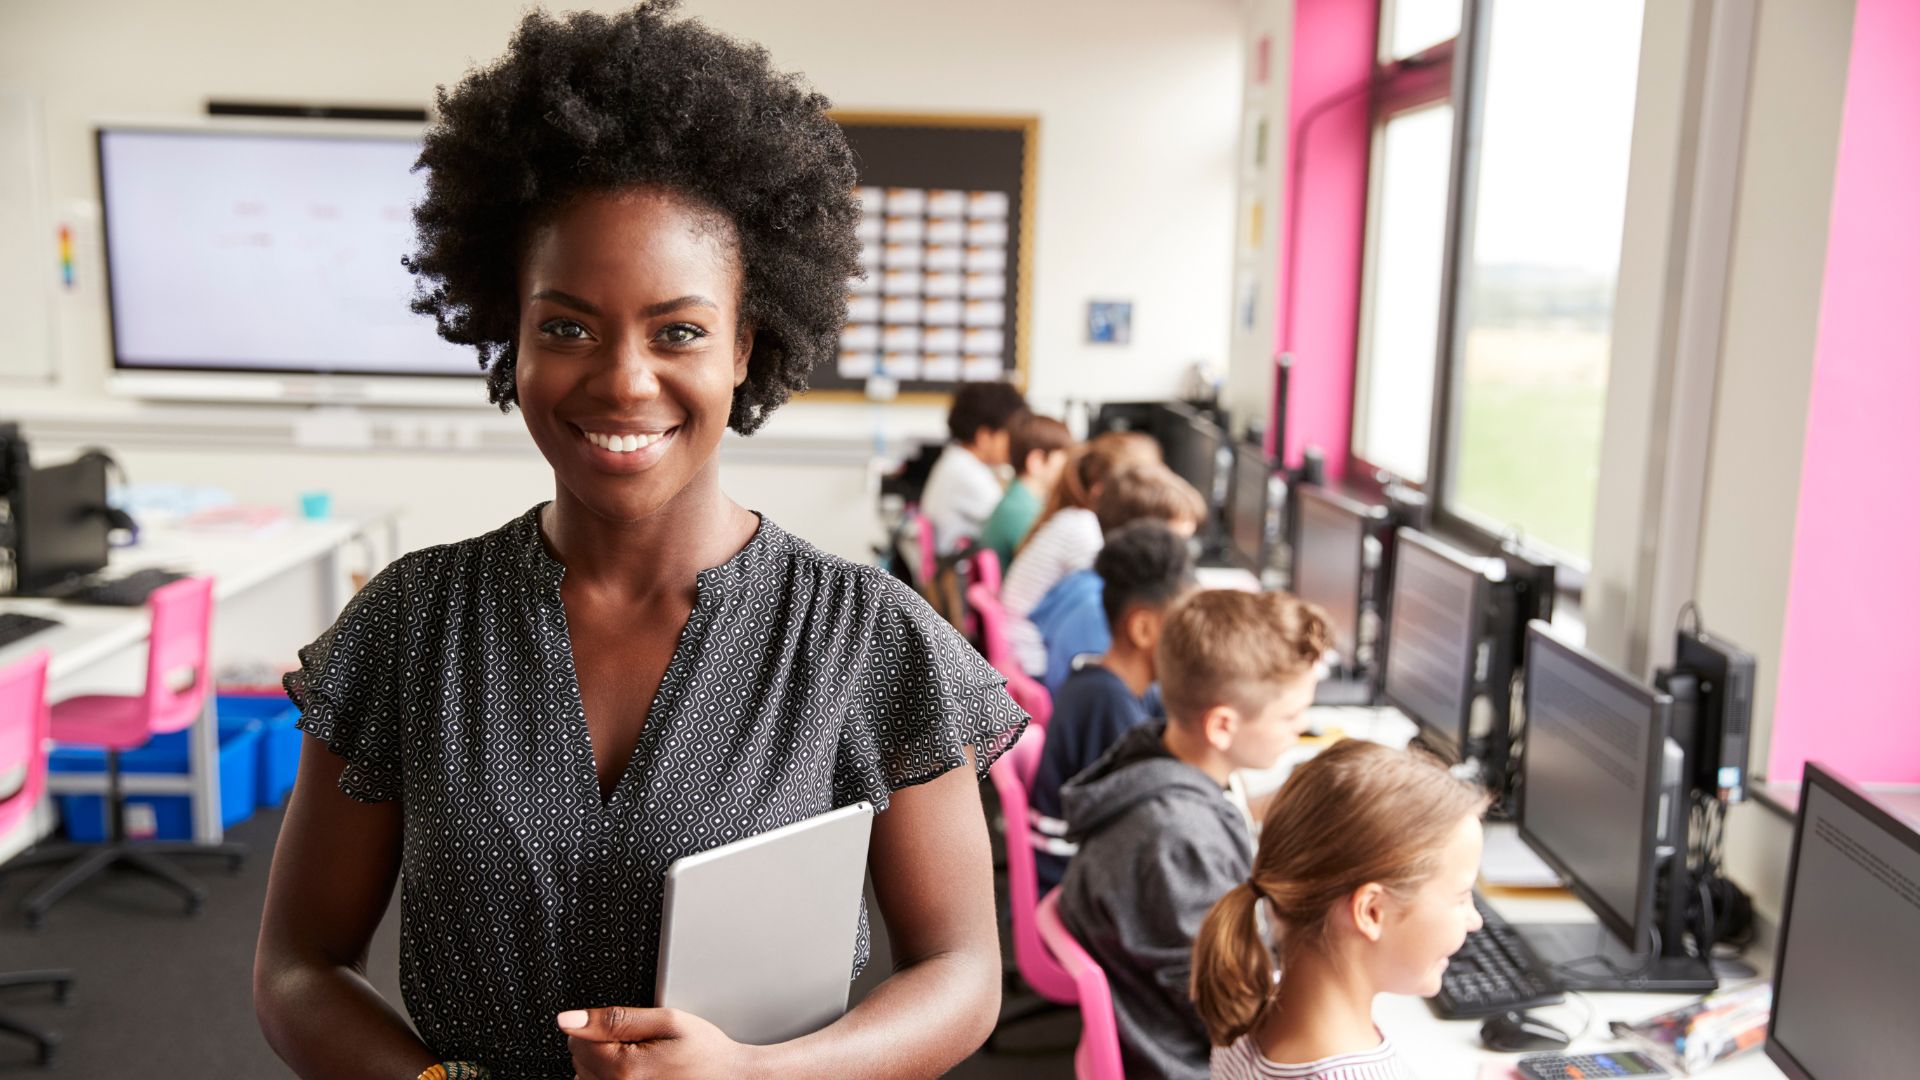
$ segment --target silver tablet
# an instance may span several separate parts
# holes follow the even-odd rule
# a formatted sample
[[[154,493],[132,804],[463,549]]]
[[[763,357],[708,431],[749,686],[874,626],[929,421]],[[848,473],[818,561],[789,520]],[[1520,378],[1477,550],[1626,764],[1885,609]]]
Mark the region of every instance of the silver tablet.
[[[859,913],[873,813],[871,803],[862,802],[675,861],[666,876],[655,1003],[691,1013],[711,1022],[736,1042],[765,1045],[812,1033],[845,1013],[853,969]]]

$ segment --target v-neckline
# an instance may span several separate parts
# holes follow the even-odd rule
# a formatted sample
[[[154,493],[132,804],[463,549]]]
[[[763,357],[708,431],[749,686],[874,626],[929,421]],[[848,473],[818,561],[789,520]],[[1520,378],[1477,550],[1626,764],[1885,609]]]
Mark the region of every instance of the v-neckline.
[[[643,757],[651,760],[669,716],[668,690],[680,691],[673,677],[690,665],[695,636],[703,633],[722,596],[722,579],[741,575],[743,563],[757,547],[768,541],[771,523],[755,511],[756,528],[739,550],[721,563],[698,572],[695,577],[695,599],[648,706],[631,754],[608,792],[602,792],[561,585],[567,569],[548,548],[540,524],[546,502],[529,511],[530,542],[539,562],[548,569],[545,591],[555,610],[564,663],[570,725],[567,735],[576,779],[584,775],[587,791],[597,811],[603,814],[631,800],[627,789],[633,785]]]

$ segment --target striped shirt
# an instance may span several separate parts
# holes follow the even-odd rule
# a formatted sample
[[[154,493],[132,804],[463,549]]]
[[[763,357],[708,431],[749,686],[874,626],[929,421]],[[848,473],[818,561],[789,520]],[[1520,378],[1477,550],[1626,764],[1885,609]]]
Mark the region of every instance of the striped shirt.
[[[1211,1054],[1211,1080],[1414,1080],[1413,1074],[1404,1067],[1390,1039],[1383,1037],[1378,1047],[1359,1053],[1339,1055],[1304,1064],[1279,1064],[1266,1059],[1249,1033],[1226,1047],[1216,1047]]]
[[[1001,600],[1008,617],[1008,639],[1025,671],[1039,678],[1047,669],[1047,651],[1040,633],[1027,618],[1054,586],[1071,574],[1091,567],[1104,542],[1098,519],[1092,510],[1064,507],[1040,525],[1017,554],[1003,581]]]

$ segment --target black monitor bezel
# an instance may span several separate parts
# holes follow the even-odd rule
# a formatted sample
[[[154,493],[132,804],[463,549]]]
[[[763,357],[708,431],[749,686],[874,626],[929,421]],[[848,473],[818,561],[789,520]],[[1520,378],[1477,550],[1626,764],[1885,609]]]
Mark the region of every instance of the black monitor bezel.
[[[1779,990],[1789,940],[1801,849],[1807,814],[1808,797],[1813,787],[1818,786],[1876,827],[1899,839],[1916,855],[1920,855],[1920,829],[1887,808],[1862,789],[1827,767],[1811,761],[1804,766],[1799,803],[1796,814],[1784,895],[1780,912],[1770,982],[1774,1006],[1769,1012],[1765,1043],[1766,1055],[1792,1080],[1834,1080],[1814,1076],[1777,1037]]]
[[[1360,621],[1364,615],[1366,567],[1365,544],[1368,531],[1377,519],[1371,506],[1320,485],[1299,484],[1289,492],[1293,533],[1291,538],[1292,556],[1290,589],[1296,596],[1300,595],[1300,574],[1304,553],[1303,533],[1306,527],[1307,515],[1293,499],[1317,501],[1358,521],[1360,525],[1360,537],[1357,552],[1359,571],[1353,584],[1354,625],[1350,628],[1353,649],[1343,652],[1340,658],[1343,663],[1356,663],[1360,639]],[[1337,626],[1334,632],[1337,641],[1339,634]]]
[[[1416,722],[1420,727],[1445,740],[1456,753],[1463,753],[1470,741],[1472,708],[1475,698],[1479,629],[1484,626],[1491,585],[1485,570],[1468,555],[1437,539],[1410,527],[1403,526],[1395,531],[1396,542],[1391,590],[1385,614],[1385,652],[1381,673],[1382,698]],[[1476,642],[1461,678],[1459,714],[1451,719],[1450,729],[1418,713],[1417,709],[1394,692],[1392,677],[1394,652],[1396,648],[1395,621],[1399,612],[1400,591],[1405,580],[1400,563],[1408,541],[1452,565],[1473,579],[1471,619],[1476,627]]]
[[[1649,952],[1654,927],[1660,802],[1663,784],[1665,747],[1671,725],[1672,698],[1629,676],[1591,653],[1560,638],[1546,623],[1536,620],[1528,625],[1524,692],[1527,750],[1522,756],[1516,822],[1520,839],[1559,875],[1567,889],[1585,904],[1603,925],[1634,953]],[[1648,780],[1642,812],[1640,839],[1639,880],[1635,888],[1635,911],[1629,916],[1614,910],[1528,827],[1528,804],[1534,790],[1529,773],[1532,755],[1536,647],[1553,650],[1644,700],[1652,710],[1645,767]]]
[[[1271,559],[1275,539],[1267,525],[1273,509],[1272,482],[1278,470],[1261,443],[1239,440],[1229,443],[1232,454],[1232,465],[1228,488],[1227,519],[1225,537],[1227,551],[1236,563],[1255,574],[1263,573]],[[1242,477],[1241,472],[1251,461],[1261,470],[1261,492],[1255,512],[1259,520],[1260,539],[1256,551],[1250,553],[1241,548],[1237,532],[1248,510],[1240,504]]]
[[[1220,451],[1232,443],[1229,433],[1211,418],[1185,402],[1168,402],[1161,405],[1155,436],[1161,447],[1163,459],[1168,468],[1196,489],[1206,502],[1209,515],[1216,515],[1219,510],[1220,468]],[[1209,446],[1203,486],[1180,470],[1188,462],[1176,460],[1175,447],[1179,443],[1182,450],[1188,449],[1186,439]]]

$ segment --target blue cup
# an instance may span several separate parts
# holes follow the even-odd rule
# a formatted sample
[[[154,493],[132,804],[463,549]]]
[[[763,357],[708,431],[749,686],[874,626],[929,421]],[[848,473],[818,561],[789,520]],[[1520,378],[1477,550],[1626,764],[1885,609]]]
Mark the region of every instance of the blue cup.
[[[331,497],[329,492],[323,491],[304,492],[300,497],[302,515],[309,520],[324,520],[330,517],[331,509]]]

